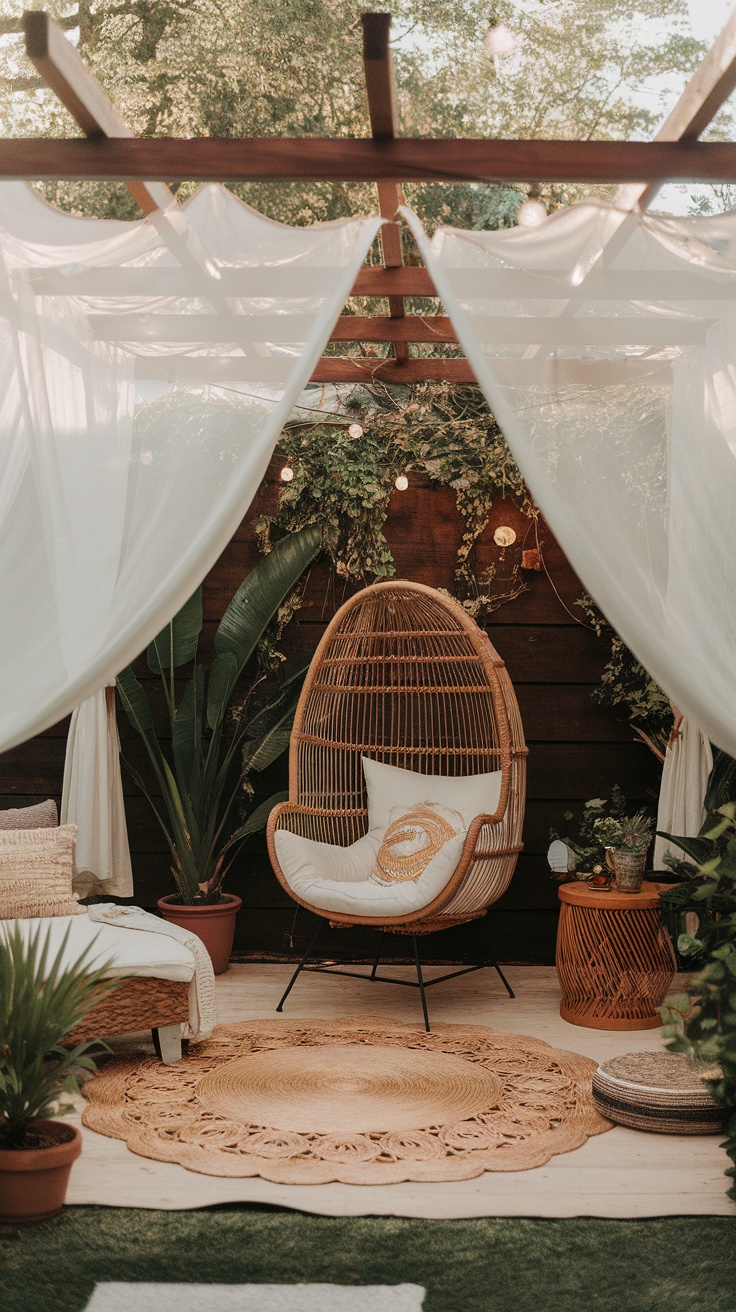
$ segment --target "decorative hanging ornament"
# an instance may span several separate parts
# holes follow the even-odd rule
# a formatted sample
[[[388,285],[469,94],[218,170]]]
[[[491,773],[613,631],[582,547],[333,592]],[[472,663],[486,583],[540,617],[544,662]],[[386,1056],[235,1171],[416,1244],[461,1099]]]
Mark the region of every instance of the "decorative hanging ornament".
[[[407,490],[409,483],[408,478],[406,474],[400,474],[396,477],[394,487],[401,492]]]
[[[280,475],[281,481],[288,483],[292,481],[294,477],[294,471],[290,464],[286,464],[281,470]]]
[[[358,439],[363,436],[364,430],[360,424],[356,423],[349,424],[348,431],[349,438]]]
[[[520,226],[535,227],[543,223],[548,216],[546,207],[535,194],[531,193],[522,204],[517,212],[517,222]]]

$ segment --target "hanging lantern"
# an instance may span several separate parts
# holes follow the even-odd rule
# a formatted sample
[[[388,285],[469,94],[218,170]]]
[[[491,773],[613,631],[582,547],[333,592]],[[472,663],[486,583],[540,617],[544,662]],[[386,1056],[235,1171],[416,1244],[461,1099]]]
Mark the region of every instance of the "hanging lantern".
[[[281,481],[288,483],[292,481],[294,477],[294,471],[290,464],[286,464],[280,471],[280,475]]]
[[[396,477],[394,487],[401,492],[407,490],[409,483],[407,475],[402,473]]]

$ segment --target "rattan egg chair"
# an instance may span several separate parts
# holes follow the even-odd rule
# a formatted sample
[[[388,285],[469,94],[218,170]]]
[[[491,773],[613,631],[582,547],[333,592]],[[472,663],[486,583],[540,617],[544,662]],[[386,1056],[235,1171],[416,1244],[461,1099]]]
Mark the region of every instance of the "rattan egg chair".
[[[527,751],[517,701],[506,668],[485,633],[456,601],[432,588],[408,581],[392,581],[367,587],[345,603],[331,621],[313,657],[296,712],[290,748],[290,800],[273,808],[267,827],[269,853],[277,877],[292,898],[322,920],[278,1007],[278,1011],[307,961],[325,919],[332,925],[371,925],[383,932],[411,935],[426,1025],[429,1029],[424,986],[421,969],[417,936],[481,918],[509,885],[522,844]],[[274,837],[282,829],[322,842],[346,848],[367,831],[368,811],[362,763],[363,756],[424,774],[466,776],[501,770],[500,796],[495,814],[478,815],[470,825],[458,865],[440,894],[418,913],[377,918],[330,912],[295,896],[279,864]],[[475,925],[484,949],[484,959],[466,971],[494,965],[511,996],[512,992]],[[380,947],[369,978],[376,981]],[[335,967],[309,966],[314,969],[338,973]]]

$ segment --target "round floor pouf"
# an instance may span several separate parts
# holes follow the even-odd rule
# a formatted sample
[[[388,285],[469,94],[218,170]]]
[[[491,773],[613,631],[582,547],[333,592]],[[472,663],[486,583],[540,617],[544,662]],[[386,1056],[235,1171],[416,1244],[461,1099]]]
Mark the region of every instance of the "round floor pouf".
[[[679,1134],[710,1134],[721,1133],[730,1114],[729,1110],[715,1103],[701,1077],[685,1056],[675,1053],[654,1051],[628,1054],[608,1060],[599,1067],[593,1078],[593,1097],[596,1107],[606,1118],[631,1128],[653,1132]]]

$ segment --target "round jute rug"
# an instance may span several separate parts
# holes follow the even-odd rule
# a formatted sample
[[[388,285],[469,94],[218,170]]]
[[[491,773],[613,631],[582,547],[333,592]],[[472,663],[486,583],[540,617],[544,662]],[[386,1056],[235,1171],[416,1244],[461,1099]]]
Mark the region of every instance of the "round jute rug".
[[[590,1086],[597,1063],[530,1037],[497,1032],[481,1026],[439,1025],[431,1032],[383,1018],[367,1017],[331,1021],[257,1021],[219,1027],[176,1064],[164,1066],[155,1058],[114,1057],[83,1089],[89,1103],[82,1116],[85,1125],[105,1135],[125,1140],[132,1152],[210,1175],[241,1177],[257,1175],[278,1183],[313,1184],[335,1181],[354,1184],[462,1180],[489,1171],[516,1171],[538,1166],[612,1127],[594,1107]]]

